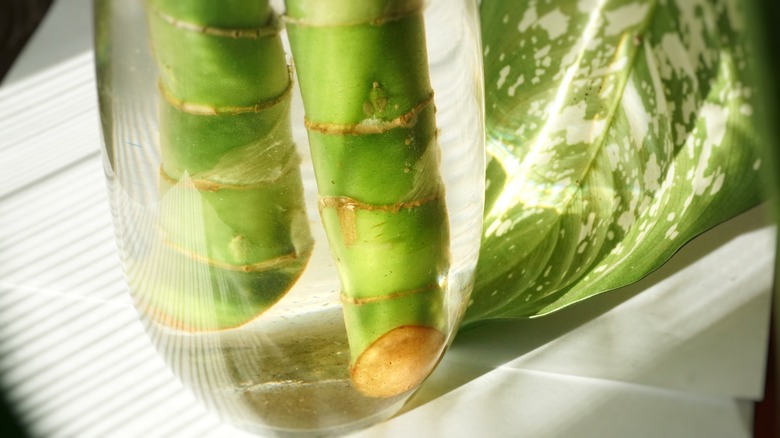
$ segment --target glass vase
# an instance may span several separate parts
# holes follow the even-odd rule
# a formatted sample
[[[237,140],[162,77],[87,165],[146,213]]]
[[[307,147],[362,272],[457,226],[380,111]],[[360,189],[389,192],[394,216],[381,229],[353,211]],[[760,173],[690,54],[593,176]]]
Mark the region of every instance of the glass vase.
[[[227,421],[252,432],[282,435],[343,433],[379,422],[395,414],[434,368],[450,344],[469,301],[479,248],[484,192],[484,138],[481,55],[476,0],[396,1],[288,0],[286,4],[261,0],[147,0],[94,0],[96,61],[105,166],[118,245],[130,292],[150,338],[170,368],[201,401]]]

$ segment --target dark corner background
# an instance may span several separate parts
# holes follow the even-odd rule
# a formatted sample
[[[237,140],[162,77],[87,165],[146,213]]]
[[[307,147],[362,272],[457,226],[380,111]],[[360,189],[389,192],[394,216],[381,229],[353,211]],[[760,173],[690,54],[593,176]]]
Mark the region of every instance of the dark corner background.
[[[773,194],[775,219],[780,222],[780,86],[777,75],[780,70],[780,33],[775,28],[780,20],[780,2],[774,1],[756,0],[751,2],[745,2],[749,20],[748,37],[752,37],[755,51],[753,62],[757,68],[755,80],[758,92],[760,108],[756,122],[759,128],[765,135],[765,144],[768,161],[772,164],[766,183]],[[778,251],[776,255],[776,265],[772,315],[764,400],[756,405],[754,424],[754,438],[780,438],[780,382],[778,378],[780,374],[780,236],[778,236]]]
[[[4,77],[13,62],[51,4],[53,0],[0,0],[0,80]]]
[[[53,0],[0,0],[0,81],[5,76],[13,62],[47,11]],[[0,430],[4,437],[14,438],[27,436],[8,402],[3,389],[0,393]]]

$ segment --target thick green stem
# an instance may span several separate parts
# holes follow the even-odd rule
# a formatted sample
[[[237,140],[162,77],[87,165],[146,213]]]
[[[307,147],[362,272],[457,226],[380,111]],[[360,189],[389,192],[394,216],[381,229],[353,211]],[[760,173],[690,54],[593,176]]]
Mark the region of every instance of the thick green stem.
[[[443,307],[449,261],[449,229],[442,182],[439,173],[439,154],[432,89],[429,78],[421,0],[287,0],[286,22],[304,104],[311,151],[320,197],[320,212],[341,279],[344,312],[352,357],[351,373],[354,385],[367,395],[387,398],[418,386],[434,366],[445,344],[445,313]]]
[[[161,97],[159,125],[162,160],[160,183],[162,198],[160,227],[169,250],[164,262],[174,267],[164,277],[165,288],[146,294],[143,303],[169,323],[190,330],[223,329],[252,320],[285,294],[303,271],[313,244],[306,219],[298,157],[292,139],[289,121],[291,79],[280,38],[278,22],[266,0],[187,0],[146,0],[151,43],[160,73],[159,88]]]

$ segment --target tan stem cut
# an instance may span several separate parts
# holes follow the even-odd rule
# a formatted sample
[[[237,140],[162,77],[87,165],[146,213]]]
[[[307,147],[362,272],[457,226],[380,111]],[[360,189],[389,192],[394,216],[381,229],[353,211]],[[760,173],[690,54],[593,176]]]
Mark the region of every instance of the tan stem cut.
[[[364,394],[371,397],[390,397],[401,394],[418,386],[428,375],[436,364],[445,344],[445,336],[435,328],[423,326],[400,326],[383,335],[372,344],[357,358],[350,370],[353,385]]]

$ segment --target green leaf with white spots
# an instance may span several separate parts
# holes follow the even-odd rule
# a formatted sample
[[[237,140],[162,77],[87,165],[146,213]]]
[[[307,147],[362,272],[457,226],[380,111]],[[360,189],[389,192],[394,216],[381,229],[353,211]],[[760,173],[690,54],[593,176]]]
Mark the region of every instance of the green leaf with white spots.
[[[466,323],[487,319],[537,316],[635,281],[660,266],[687,241],[707,229],[759,203],[763,199],[757,139],[751,125],[751,89],[737,0],[594,0],[526,1],[483,0],[481,7],[486,82],[488,169],[484,235],[475,290],[465,318]]]

